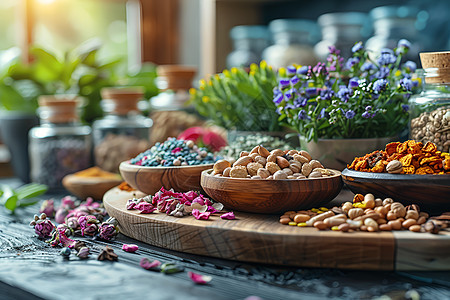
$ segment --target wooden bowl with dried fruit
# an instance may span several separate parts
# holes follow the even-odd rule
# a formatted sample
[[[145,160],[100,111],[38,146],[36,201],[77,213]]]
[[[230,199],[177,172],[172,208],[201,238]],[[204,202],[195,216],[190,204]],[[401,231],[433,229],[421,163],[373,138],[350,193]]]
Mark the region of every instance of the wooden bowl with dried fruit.
[[[270,151],[261,146],[257,146],[249,152],[243,152],[233,165],[225,160],[216,161],[212,169],[203,171],[201,175],[201,186],[208,195],[216,201],[221,203],[227,208],[241,211],[259,213],[278,213],[293,210],[306,209],[326,204],[337,196],[343,185],[340,171],[324,168],[318,160],[313,160],[307,152],[294,150],[285,151],[278,149]]]

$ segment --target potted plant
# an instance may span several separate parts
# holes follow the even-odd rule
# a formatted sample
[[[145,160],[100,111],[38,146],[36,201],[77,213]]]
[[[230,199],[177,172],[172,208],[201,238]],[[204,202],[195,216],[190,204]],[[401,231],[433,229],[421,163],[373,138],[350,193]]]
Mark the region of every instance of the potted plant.
[[[330,53],[325,63],[321,62],[314,66],[290,66],[279,71],[278,87],[274,89],[274,100],[280,123],[293,129],[300,135],[301,147],[310,152],[329,168],[343,169],[359,153],[363,154],[383,146],[390,140],[397,138],[407,127],[409,116],[408,99],[418,86],[420,79],[413,77],[417,65],[410,61],[402,63],[402,58],[408,51],[410,44],[407,40],[400,40],[396,49],[383,49],[379,57],[374,60],[360,41],[352,47],[353,55],[345,62],[336,48],[330,46]]]
[[[263,132],[280,134],[282,127],[278,121],[278,116],[275,111],[276,107],[273,101],[273,89],[277,84],[276,73],[263,60],[260,65],[252,64],[248,73],[244,68],[233,68],[226,70],[219,74],[215,74],[206,80],[200,80],[200,85],[198,89],[191,88],[190,93],[191,97],[189,103],[193,105],[199,114],[208,118],[216,125],[224,128],[229,131],[228,138],[231,142],[239,134],[251,134],[255,132]]]

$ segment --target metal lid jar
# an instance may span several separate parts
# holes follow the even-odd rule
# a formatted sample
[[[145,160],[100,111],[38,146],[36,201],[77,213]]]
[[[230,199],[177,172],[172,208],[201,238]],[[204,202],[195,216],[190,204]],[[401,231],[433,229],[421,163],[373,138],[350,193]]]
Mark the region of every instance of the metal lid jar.
[[[144,87],[108,87],[101,90],[102,99],[101,103],[105,116],[93,123],[94,150],[95,162],[98,166],[104,170],[112,172],[118,172],[119,163],[135,156],[149,147],[149,138],[150,132],[153,122],[150,118],[143,116],[138,107],[138,102],[143,98],[144,92]]]
[[[439,151],[450,152],[450,52],[426,52],[420,54],[420,59],[425,72],[425,82],[423,91],[419,95],[413,96],[410,100],[410,138],[424,143],[429,142],[435,143]]]
[[[266,26],[258,25],[241,25],[233,27],[230,31],[230,36],[233,43],[233,51],[228,54],[227,59],[227,68],[238,67],[248,67],[253,63],[259,63],[261,60],[261,56],[264,49],[269,46],[270,34]]]
[[[91,154],[92,144],[91,127],[80,123],[78,109],[81,104],[81,99],[74,96],[65,95],[57,96],[49,95],[39,96],[38,102],[39,106],[38,111],[41,125],[31,129],[29,133],[29,150],[31,169],[31,181],[48,185],[50,190],[55,190],[62,189],[62,180],[64,176],[87,168],[92,165],[92,158]]]
[[[293,64],[308,65],[312,65],[316,64],[318,60],[314,53],[313,46],[318,39],[320,33],[317,25],[314,21],[301,19],[278,19],[270,22],[269,27],[274,44],[268,47],[263,51],[262,58],[270,65],[274,68],[286,67]]]

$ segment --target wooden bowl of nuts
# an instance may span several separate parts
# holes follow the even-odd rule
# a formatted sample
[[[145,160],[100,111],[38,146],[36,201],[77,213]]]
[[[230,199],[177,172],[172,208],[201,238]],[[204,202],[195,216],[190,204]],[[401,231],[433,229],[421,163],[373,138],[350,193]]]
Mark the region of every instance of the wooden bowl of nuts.
[[[249,152],[243,152],[233,165],[225,160],[220,160],[215,163],[212,170],[202,171],[201,186],[208,195],[228,208],[246,212],[263,213],[277,213],[289,210],[305,209],[326,204],[338,195],[342,187],[341,173],[337,170],[325,169],[318,160],[313,160],[309,154],[304,151],[276,149],[270,152],[262,146],[257,146]]]
[[[371,193],[380,198],[390,197],[406,205],[409,205],[414,203],[428,209],[441,209],[450,208],[450,175],[429,175],[407,174],[373,173],[345,169],[342,173],[343,182],[355,193]]]
[[[150,167],[135,165],[131,164],[128,160],[120,164],[119,168],[122,178],[132,187],[146,194],[153,195],[163,187],[167,189],[173,188],[176,192],[186,192],[192,190],[196,191],[201,190],[200,179],[202,171],[209,169],[214,166],[211,164],[194,165],[184,166],[156,167]]]

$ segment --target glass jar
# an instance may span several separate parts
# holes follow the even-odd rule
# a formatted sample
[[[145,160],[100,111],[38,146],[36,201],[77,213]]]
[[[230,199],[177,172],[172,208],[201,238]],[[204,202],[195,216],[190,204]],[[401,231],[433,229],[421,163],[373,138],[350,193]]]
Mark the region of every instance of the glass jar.
[[[314,53],[313,47],[314,43],[318,40],[319,32],[317,24],[313,21],[300,19],[278,19],[270,22],[269,27],[274,43],[263,51],[262,58],[270,65],[275,68],[286,67],[293,64],[308,65],[315,65],[318,60]]]
[[[133,157],[149,148],[149,140],[150,132],[153,122],[150,118],[143,116],[138,108],[138,102],[143,98],[144,92],[144,87],[108,87],[101,90],[102,99],[101,103],[105,116],[93,123],[94,152],[95,162],[101,169],[111,172],[118,172],[120,163]]]
[[[233,50],[227,57],[227,68],[238,67],[248,67],[253,63],[259,63],[261,60],[261,56],[264,49],[269,45],[270,35],[266,26],[256,25],[239,25],[241,26],[236,26],[231,29],[230,34],[233,44]]]
[[[92,165],[92,139],[90,126],[81,124],[78,115],[78,108],[81,102],[79,98],[68,96],[53,96],[46,95],[38,97],[39,107],[38,111],[41,125],[31,129],[29,133],[29,150],[31,169],[31,181],[48,185],[50,190],[58,190],[63,188],[62,183],[63,176],[88,168]]]
[[[366,48],[373,51],[373,56],[376,57],[382,48],[388,48],[392,49],[396,47],[400,39],[405,39],[411,42],[411,46],[406,56],[406,59],[418,63],[419,54],[419,50],[422,49],[421,42],[419,39],[420,34],[416,28],[417,18],[419,12],[418,8],[405,6],[383,6],[372,9],[370,15],[373,22],[374,34],[366,43]]]
[[[321,61],[325,61],[329,53],[329,47],[334,46],[341,51],[341,56],[345,58],[352,57],[351,49],[354,44],[359,41],[363,41],[364,42],[370,30],[370,24],[368,21],[368,16],[366,13],[358,12],[341,12],[337,13],[329,13],[319,16],[318,23],[320,25],[322,33],[322,40],[314,46],[314,50],[316,55]]]
[[[449,152],[450,148],[450,66],[448,62],[450,61],[450,52],[428,52],[424,53],[420,53],[420,59],[425,72],[425,83],[423,91],[418,95],[411,97],[410,102],[410,138],[424,143],[429,142],[435,143],[439,151]]]

